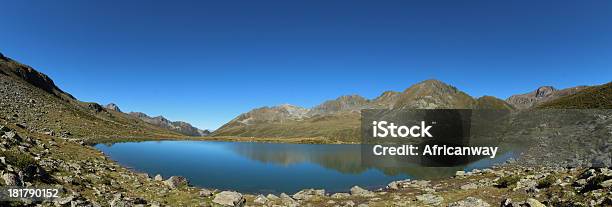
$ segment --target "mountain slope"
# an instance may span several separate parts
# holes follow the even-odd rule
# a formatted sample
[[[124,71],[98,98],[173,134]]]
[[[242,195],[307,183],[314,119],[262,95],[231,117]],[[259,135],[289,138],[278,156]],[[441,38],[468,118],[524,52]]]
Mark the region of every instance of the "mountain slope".
[[[2,55],[0,59],[0,105],[0,117],[33,132],[37,132],[57,136],[82,138],[92,142],[110,139],[135,137],[142,138],[167,138],[184,136],[178,133],[165,129],[157,127],[140,120],[116,111],[108,110],[96,103],[81,102],[55,85],[53,81],[47,76],[26,65],[20,63]]]
[[[586,109],[590,108],[605,109],[612,109],[612,82],[603,85],[588,87],[583,89],[571,95],[566,96],[555,99],[541,104],[537,106],[537,108],[556,109]]]
[[[211,133],[207,130],[201,130],[197,128],[186,122],[180,121],[171,121],[162,116],[151,117],[141,112],[131,112],[127,114],[129,115],[142,120],[147,123],[166,129],[178,132],[179,133],[190,136],[206,136]]]
[[[551,86],[543,86],[531,92],[523,94],[514,95],[508,98],[506,102],[518,109],[526,109],[535,107],[542,103],[550,101],[566,96],[574,94],[587,87],[585,86],[580,86],[559,90]]]
[[[376,98],[369,100],[358,95],[341,96],[336,99],[326,101],[310,109],[293,106],[290,108],[299,108],[299,115],[289,115],[286,108],[280,106],[259,108],[240,115],[213,132],[212,136],[229,136],[269,138],[273,137],[282,138],[310,138],[317,137],[333,142],[358,142],[361,109],[384,109],[401,108],[414,109],[418,108],[425,109],[453,108],[504,109],[512,109],[512,107],[503,101],[494,97],[487,96],[475,99],[453,87],[437,80],[426,80],[410,87],[403,92],[386,91]],[[291,105],[283,105],[286,107]]]

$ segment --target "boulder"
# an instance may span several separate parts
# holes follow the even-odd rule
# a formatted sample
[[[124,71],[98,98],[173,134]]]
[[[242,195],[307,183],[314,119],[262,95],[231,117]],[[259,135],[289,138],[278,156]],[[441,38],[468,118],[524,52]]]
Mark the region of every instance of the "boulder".
[[[154,180],[157,181],[163,181],[163,177],[159,174],[157,174],[156,176],[155,174]]]
[[[268,194],[266,197],[267,199],[272,200],[276,200],[281,199],[279,197],[273,194]]]
[[[321,197],[325,196],[325,190],[305,189],[298,192],[293,195],[293,198],[299,200],[308,200],[313,198],[314,197]]]
[[[342,198],[350,197],[350,194],[346,193],[335,193],[331,195],[331,198],[339,199]]]
[[[188,185],[188,183],[187,179],[181,176],[171,176],[171,177],[163,182],[169,187],[173,189],[183,186]]]
[[[254,200],[253,202],[258,204],[262,204],[262,205],[267,203],[269,200],[269,199],[265,197],[267,196],[259,195],[258,195]]]
[[[215,196],[212,202],[223,206],[232,206],[236,207],[240,206],[244,206],[246,200],[243,196],[242,194],[236,192],[230,191],[223,191],[215,195]]]
[[[213,191],[212,191],[208,189],[201,189],[199,192],[199,196],[204,197],[209,197],[213,195]]]
[[[362,188],[358,186],[355,186],[350,189],[350,191],[351,195],[358,196],[368,197],[372,197],[375,196],[375,192],[374,194],[373,192]]]
[[[9,186],[20,186],[21,184],[21,182],[18,176],[12,173],[4,173],[2,176],[6,185]]]

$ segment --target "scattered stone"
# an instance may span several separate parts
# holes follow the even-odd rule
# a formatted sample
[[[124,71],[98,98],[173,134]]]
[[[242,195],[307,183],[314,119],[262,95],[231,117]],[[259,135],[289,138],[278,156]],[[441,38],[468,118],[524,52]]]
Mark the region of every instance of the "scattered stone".
[[[375,196],[375,192],[374,194],[373,192],[362,188],[358,186],[355,186],[350,189],[350,194],[354,196],[372,197]]]
[[[605,181],[601,183],[600,182],[600,186],[603,188],[607,188],[611,186],[612,186],[612,179],[610,179]]]
[[[269,200],[269,199],[262,195],[258,195],[254,200],[254,203],[261,204],[266,204]]]
[[[182,186],[188,185],[188,183],[187,179],[181,176],[171,176],[171,177],[163,182],[169,187],[173,189],[175,189]]]
[[[541,203],[537,200],[532,198],[528,198],[526,202],[526,203],[528,206],[529,207],[546,207],[545,205]]]
[[[351,207],[355,206],[355,203],[353,201],[349,200],[347,201],[346,201],[342,203],[344,207]]]
[[[334,193],[336,194],[333,194],[329,197],[333,198],[338,199],[349,197],[350,197],[350,194],[346,193]]]
[[[208,189],[201,189],[199,192],[199,196],[204,197],[209,197],[213,195],[213,191],[212,191]]]
[[[298,192],[293,195],[293,198],[297,200],[309,200],[313,198],[314,197],[321,197],[325,196],[325,190],[305,189]]]
[[[444,199],[440,196],[427,193],[429,194],[425,194],[416,196],[417,200],[425,204],[430,205],[439,205]]]
[[[480,199],[472,197],[467,197],[466,199],[452,203],[448,206],[451,207],[488,207],[491,205],[486,202]]]
[[[463,185],[460,187],[462,190],[477,189],[478,187],[478,185],[474,183],[471,183]]]
[[[12,173],[4,173],[2,176],[3,180],[4,180],[6,185],[9,186],[20,186],[21,184],[21,182],[18,176]]]
[[[268,194],[266,197],[267,199],[272,200],[276,200],[281,199],[279,197],[273,194]]]
[[[227,206],[232,206],[236,207],[240,206],[244,206],[244,205],[246,201],[242,194],[236,192],[230,191],[223,191],[215,195],[215,196],[212,202],[220,205]]]
[[[513,207],[512,202],[513,201],[509,198],[505,198],[507,199],[502,200],[500,207]]]

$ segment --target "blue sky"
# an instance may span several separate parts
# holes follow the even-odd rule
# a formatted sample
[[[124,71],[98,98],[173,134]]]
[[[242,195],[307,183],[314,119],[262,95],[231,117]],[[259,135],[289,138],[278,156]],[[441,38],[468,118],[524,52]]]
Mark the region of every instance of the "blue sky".
[[[145,1],[35,1],[23,0],[2,2],[0,38],[0,52],[48,74],[61,88],[82,100],[103,103],[115,102],[125,111],[141,111],[151,115],[163,115],[172,120],[185,120],[201,128],[214,129],[241,113],[256,107],[288,103],[308,107],[341,95],[359,94],[372,99],[387,89],[400,91],[424,79],[436,78],[455,86],[473,96],[492,95],[503,98],[532,90],[542,85],[552,85],[559,88],[607,83],[612,80],[612,1],[453,1]]]

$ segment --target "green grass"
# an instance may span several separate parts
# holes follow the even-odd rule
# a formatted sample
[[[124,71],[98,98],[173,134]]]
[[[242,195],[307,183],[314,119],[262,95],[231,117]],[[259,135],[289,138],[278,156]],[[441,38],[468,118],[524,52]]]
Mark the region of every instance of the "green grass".
[[[512,175],[508,176],[506,176],[499,179],[497,183],[498,183],[497,187],[502,188],[507,188],[516,185],[520,179],[520,176]]]

